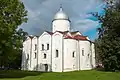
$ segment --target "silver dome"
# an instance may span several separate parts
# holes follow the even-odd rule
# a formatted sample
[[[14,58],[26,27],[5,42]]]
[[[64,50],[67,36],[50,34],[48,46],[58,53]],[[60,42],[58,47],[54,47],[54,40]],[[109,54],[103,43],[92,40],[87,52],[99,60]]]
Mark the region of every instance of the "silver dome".
[[[62,7],[60,7],[59,11],[55,14],[54,19],[55,20],[61,20],[61,19],[65,20],[69,20],[69,18],[63,11]]]

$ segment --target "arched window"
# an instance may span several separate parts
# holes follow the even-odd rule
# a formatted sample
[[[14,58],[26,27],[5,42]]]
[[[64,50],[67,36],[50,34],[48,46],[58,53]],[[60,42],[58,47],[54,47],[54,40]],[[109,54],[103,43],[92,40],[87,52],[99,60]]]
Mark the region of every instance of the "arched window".
[[[44,58],[45,60],[47,56],[44,52]]]

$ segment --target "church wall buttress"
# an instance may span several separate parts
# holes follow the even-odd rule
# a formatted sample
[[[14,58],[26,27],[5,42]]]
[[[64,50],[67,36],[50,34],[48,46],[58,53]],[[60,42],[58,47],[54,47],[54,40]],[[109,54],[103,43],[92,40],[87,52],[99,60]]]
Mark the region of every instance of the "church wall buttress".
[[[63,47],[62,42],[62,34],[61,34],[57,32],[58,33],[55,33],[52,37],[52,71],[57,72],[62,72],[63,65],[62,64],[62,60],[63,54],[62,56],[63,50],[62,45]]]
[[[80,70],[87,70],[92,69],[91,62],[90,63],[91,58],[91,56],[90,58],[91,54],[90,47],[91,49],[90,42],[88,41],[79,41],[79,45],[81,46],[80,49]]]
[[[52,67],[51,62],[51,35],[50,35],[46,32],[44,32],[39,38],[39,55],[38,59],[39,57],[38,66],[38,70],[41,71],[45,71],[45,65],[49,66],[48,67],[47,71],[51,71],[51,65]],[[43,45],[43,46],[42,47],[42,45]]]
[[[77,70],[78,65],[77,64],[77,41],[72,39],[64,39],[64,69],[65,73],[67,71],[72,71]]]

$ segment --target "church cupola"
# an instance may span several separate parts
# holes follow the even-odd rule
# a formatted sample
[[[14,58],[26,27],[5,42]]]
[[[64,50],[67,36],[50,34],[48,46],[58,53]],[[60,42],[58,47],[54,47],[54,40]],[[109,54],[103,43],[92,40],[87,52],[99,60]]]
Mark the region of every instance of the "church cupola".
[[[58,31],[69,31],[70,27],[70,22],[69,18],[65,12],[63,10],[62,5],[59,10],[55,15],[53,20],[52,23],[53,32]]]
[[[54,20],[69,20],[69,17],[65,14],[67,13],[63,12],[63,8],[61,6],[59,10],[56,14],[55,13]]]

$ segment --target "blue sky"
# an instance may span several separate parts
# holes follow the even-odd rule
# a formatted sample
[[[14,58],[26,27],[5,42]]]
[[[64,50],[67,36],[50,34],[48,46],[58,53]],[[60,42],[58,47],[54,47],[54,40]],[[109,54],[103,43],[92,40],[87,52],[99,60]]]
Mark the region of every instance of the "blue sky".
[[[103,9],[105,6],[104,2],[101,0],[22,0],[24,4],[26,9],[28,12],[28,21],[27,23],[23,23],[20,27],[22,28],[31,35],[41,35],[42,32],[46,30],[51,31],[52,27],[51,26],[51,22],[55,14],[58,10],[60,6],[61,3],[62,5],[64,10],[68,15],[71,21],[71,31],[79,31],[90,38],[92,40],[94,40],[97,36],[96,28],[99,27],[100,27],[100,25],[98,21],[95,17],[90,14],[92,12],[97,12],[101,15],[105,14]]]

